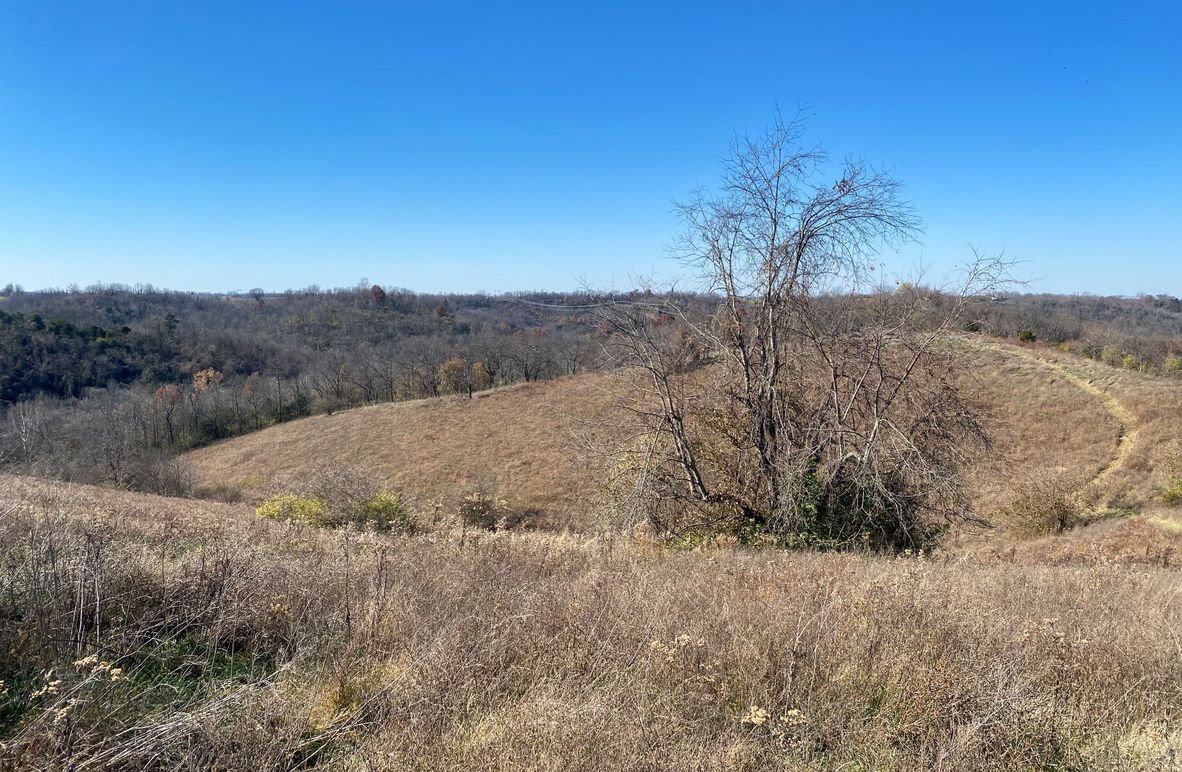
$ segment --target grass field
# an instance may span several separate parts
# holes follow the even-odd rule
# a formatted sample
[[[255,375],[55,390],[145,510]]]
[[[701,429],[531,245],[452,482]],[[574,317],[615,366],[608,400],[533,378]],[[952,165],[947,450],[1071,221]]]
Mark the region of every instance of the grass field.
[[[200,484],[238,502],[170,498],[0,475],[0,769],[644,769],[791,770],[1182,769],[1182,518],[1161,497],[1182,403],[1177,383],[1104,367],[1043,347],[1019,347],[974,338],[967,387],[988,407],[1000,460],[974,471],[977,504],[1005,528],[957,530],[933,554],[890,556],[749,550],[708,542],[690,551],[599,527],[594,467],[577,453],[576,424],[611,417],[617,386],[609,376],[589,375],[430,401],[382,405],[292,422],[188,454]],[[344,463],[371,481],[413,491],[418,529],[411,535],[302,526],[259,518],[253,504],[265,493],[295,488]],[[549,513],[541,529],[491,532],[462,526],[454,504],[477,490]],[[1025,528],[1009,519],[1030,489],[1036,517],[1047,479],[1063,481],[1075,517],[1066,529]]]
[[[477,491],[549,513],[553,523],[588,531],[596,528],[595,496],[599,484],[594,465],[581,456],[571,425],[611,414],[618,388],[607,375],[589,374],[479,393],[475,399],[459,397],[379,405],[286,423],[186,454],[201,489],[221,488],[251,499],[289,486],[329,464],[343,462],[359,465],[424,499],[449,505]],[[1016,486],[1056,476],[1090,488],[1097,510],[1153,506],[1164,483],[1163,454],[1182,423],[1182,396],[1176,383],[1126,372],[1050,350],[972,339],[973,368],[965,377],[965,388],[987,407],[1000,461],[974,473],[978,509],[989,515],[1012,500]]]
[[[0,766],[36,769],[220,768],[443,769],[1178,769],[1182,710],[1182,572],[1114,552],[1076,553],[1052,566],[1039,553],[947,555],[942,559],[713,549],[682,553],[642,542],[537,532],[467,533],[445,526],[411,538],[297,527],[260,520],[248,506],[180,500],[3,476],[0,480],[0,559],[5,567]]]

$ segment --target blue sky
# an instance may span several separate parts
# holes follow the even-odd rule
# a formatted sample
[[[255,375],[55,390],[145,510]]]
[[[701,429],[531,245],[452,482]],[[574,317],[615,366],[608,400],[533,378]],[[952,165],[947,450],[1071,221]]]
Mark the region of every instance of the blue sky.
[[[837,153],[861,156],[894,170],[927,224],[922,244],[885,258],[901,274],[923,261],[937,276],[978,245],[1022,259],[1038,290],[1182,294],[1182,3],[922,3],[820,2],[618,3],[282,2],[0,2],[0,279],[33,288],[104,281],[204,290],[352,285],[361,279],[426,291],[628,287],[633,275],[675,276],[666,248],[677,227],[671,202],[713,182],[732,133],[762,128],[776,106],[806,105],[811,137]]]

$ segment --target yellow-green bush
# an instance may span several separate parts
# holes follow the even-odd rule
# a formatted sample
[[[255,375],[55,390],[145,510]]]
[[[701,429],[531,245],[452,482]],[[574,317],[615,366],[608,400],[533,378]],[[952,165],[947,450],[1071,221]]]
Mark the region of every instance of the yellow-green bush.
[[[413,512],[403,499],[393,492],[381,490],[359,503],[338,502],[334,504],[318,496],[300,496],[292,494],[279,494],[271,496],[258,505],[255,512],[258,516],[274,520],[293,522],[311,526],[332,528],[351,524],[357,527],[383,531],[392,530],[409,533],[414,529]]]
[[[1120,366],[1123,362],[1124,354],[1114,345],[1108,344],[1103,347],[1100,354],[1101,361],[1112,366]]]
[[[1163,498],[1167,504],[1182,504],[1182,477],[1170,479],[1163,492]]]
[[[361,509],[364,517],[365,524],[378,530],[395,530],[405,532],[411,532],[414,528],[414,522],[413,513],[400,496],[390,491],[382,490],[372,496],[363,502]]]
[[[1182,374],[1182,355],[1175,354],[1171,354],[1166,357],[1163,368],[1166,373],[1172,375]]]
[[[330,524],[324,502],[316,497],[301,497],[290,494],[278,494],[268,498],[258,505],[255,512],[258,516],[273,520],[290,521],[308,525],[323,526]]]

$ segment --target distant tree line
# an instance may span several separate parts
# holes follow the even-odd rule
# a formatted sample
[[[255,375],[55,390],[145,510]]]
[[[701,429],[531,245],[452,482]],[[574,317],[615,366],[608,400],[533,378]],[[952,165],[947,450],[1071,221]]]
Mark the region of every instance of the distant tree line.
[[[1058,346],[1064,350],[1117,367],[1170,376],[1182,376],[1182,299],[1167,294],[1147,295],[1135,298],[1075,295],[1020,294],[990,299],[977,305],[974,318],[968,325],[969,330],[1027,342],[1041,342]]]
[[[605,329],[601,303],[626,300],[672,309],[681,318],[706,320],[720,299],[710,294],[633,292],[599,297],[588,293],[424,294],[363,282],[352,288],[325,290],[314,287],[280,293],[203,294],[111,285],[27,293],[12,284],[0,290],[0,467],[85,482],[106,482],[165,493],[184,491],[187,481],[174,459],[182,451],[288,420],[367,404],[474,392],[498,386],[574,374],[603,366],[603,345],[612,331]],[[968,313],[967,329],[1015,339],[1042,341],[1119,366],[1182,376],[1182,300],[1169,296],[1134,298],[1046,295],[979,298]],[[816,297],[818,307],[841,299]],[[845,314],[859,305],[841,302]]]
[[[174,456],[187,449],[294,418],[372,403],[476,392],[497,386],[582,372],[598,365],[595,322],[575,296],[539,293],[508,295],[424,295],[367,284],[348,289],[323,291],[315,288],[272,295],[256,289],[242,295],[211,295],[114,286],[30,293],[6,287],[0,301],[0,465],[80,481],[105,482],[171,493],[185,486]]]

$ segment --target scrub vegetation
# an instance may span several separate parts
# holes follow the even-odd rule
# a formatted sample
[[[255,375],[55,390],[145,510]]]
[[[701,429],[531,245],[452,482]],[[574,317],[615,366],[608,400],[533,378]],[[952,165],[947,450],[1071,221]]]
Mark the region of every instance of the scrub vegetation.
[[[1134,541],[1114,533],[1020,542],[1021,548],[909,554],[782,552],[706,545],[686,552],[642,539],[589,537],[540,531],[473,531],[452,517],[416,535],[324,528],[258,517],[251,506],[190,501],[4,476],[0,481],[0,559],[4,574],[0,766],[27,768],[638,769],[1168,769],[1182,750],[1182,663],[1177,654],[1182,588],[1177,556],[1182,530],[1151,527]]]

